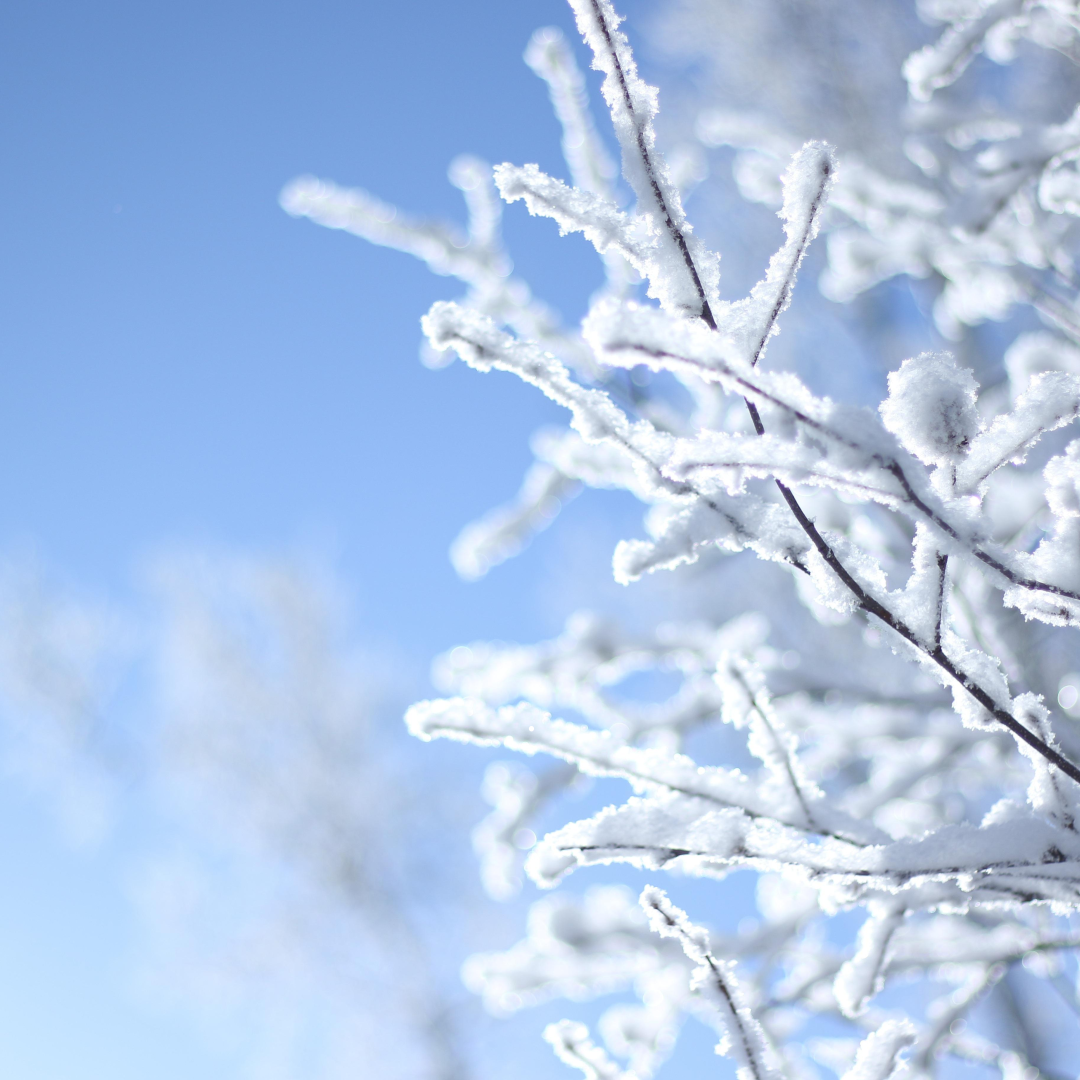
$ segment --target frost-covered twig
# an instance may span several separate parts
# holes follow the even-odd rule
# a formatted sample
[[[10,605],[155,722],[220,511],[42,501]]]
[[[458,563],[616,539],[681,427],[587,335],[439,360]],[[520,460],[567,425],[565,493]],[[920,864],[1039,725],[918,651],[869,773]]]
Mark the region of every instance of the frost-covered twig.
[[[497,764],[490,775],[495,810],[481,829],[483,854],[507,896],[522,865],[544,887],[579,867],[618,863],[720,879],[743,867],[758,873],[758,924],[735,935],[692,933],[736,1042],[775,1044],[795,1076],[807,1067],[806,1030],[822,1015],[866,1038],[820,1055],[850,1080],[885,1080],[903,1070],[903,1051],[914,1044],[916,1069],[931,1072],[940,1053],[996,1066],[1010,1080],[1025,1053],[955,1026],[982,997],[1005,1000],[994,972],[1025,957],[1055,957],[1075,947],[1080,893],[1079,795],[1080,737],[1043,702],[1074,715],[1080,681],[1054,628],[1080,626],[1080,439],[1066,446],[1062,430],[1080,415],[1080,356],[1066,338],[1076,332],[1080,127],[1074,102],[1030,126],[960,93],[959,75],[978,51],[1003,64],[1018,40],[1080,56],[1078,22],[1060,0],[922,5],[952,27],[907,65],[914,97],[957,85],[896,123],[896,147],[833,152],[810,131],[798,139],[781,124],[715,110],[698,125],[706,144],[736,147],[736,180],[750,197],[781,206],[785,237],[749,296],[720,300],[716,258],[693,230],[656,142],[657,92],[642,81],[610,0],[570,0],[603,85],[634,206],[620,201],[585,106],[583,85],[560,38],[545,30],[530,44],[529,61],[548,83],[562,125],[570,185],[529,165],[497,167],[499,193],[591,239],[608,271],[573,350],[475,302],[435,305],[423,322],[435,350],[455,349],[474,368],[510,370],[570,411],[572,430],[535,437],[538,484],[472,544],[480,571],[536,524],[550,483],[625,489],[647,505],[647,538],[621,542],[614,555],[615,580],[628,585],[650,571],[675,570],[714,625],[628,632],[607,620],[580,614],[557,639],[536,645],[479,644],[452,650],[435,671],[440,691],[462,696],[417,704],[408,715],[413,733],[554,756],[567,764],[541,778]],[[664,949],[650,954],[622,900],[608,895],[538,904],[526,940],[468,966],[470,984],[501,1012],[557,994],[573,998],[632,988],[641,1003],[611,1008],[598,1027],[609,1051],[645,1079],[668,1051],[683,1015],[708,1016],[687,989],[687,960]],[[965,353],[979,371],[940,351],[916,354],[889,375],[889,394],[876,414],[812,393],[793,373],[765,370],[809,243],[826,230],[829,266],[821,287],[841,303],[899,274],[923,279],[939,333],[959,340],[967,328],[1025,305],[1053,316],[1054,334],[1022,333],[1005,356],[1003,381],[985,340]],[[633,796],[533,842],[540,791],[547,816],[579,773],[629,782]],[[883,1024],[874,999],[885,984],[914,977],[935,1001],[926,1019]],[[625,1067],[564,1027],[563,1050],[588,1075],[619,1076]],[[744,732],[753,765],[698,767],[688,752],[732,753],[727,723]],[[830,945],[827,920],[856,905],[870,912],[855,944]],[[734,596],[769,615],[769,637],[748,623],[719,641]],[[757,1027],[741,1023],[726,965],[737,959]],[[639,700],[626,686],[640,676],[676,681],[660,700]],[[815,361],[835,372],[852,352],[839,340]],[[659,306],[631,302],[631,264]],[[721,555],[748,551],[763,565],[725,569]],[[869,355],[887,354],[873,319],[865,319]],[[769,562],[793,571],[787,584],[770,579]],[[742,1067],[760,1076],[764,1057],[751,1052]],[[901,142],[907,174],[893,169]]]
[[[879,839],[881,835],[838,814],[822,826],[806,826],[801,804],[802,792],[789,813],[774,804],[772,793],[759,790],[736,770],[698,768],[690,759],[627,745],[610,734],[561,721],[526,703],[494,709],[474,700],[459,698],[415,703],[406,714],[406,724],[414,735],[426,739],[441,737],[485,745],[500,745],[529,754],[544,752],[564,759],[591,775],[625,777],[636,789],[699,799],[718,807],[736,809],[750,819],[780,820],[799,832],[830,836],[858,846]]]
[[[542,389],[547,395],[573,411],[575,427],[593,441],[612,440],[640,464],[647,483],[666,498],[695,495],[747,546],[765,534],[761,524],[749,519],[718,493],[705,491],[689,480],[672,480],[662,464],[672,442],[643,421],[631,423],[602,391],[578,387],[554,358],[512,340],[481,319],[450,304],[439,303],[425,317],[425,329],[436,347],[453,347],[474,366],[483,369],[494,366],[510,370]],[[965,670],[940,644],[935,649],[905,620],[894,613],[855,576],[784,485],[780,489],[796,521],[824,563],[856,601],[858,608],[879,620],[935,666],[1016,737],[1039,752],[1073,780],[1080,784],[1080,769],[1017,720],[999,698]],[[832,438],[842,446],[864,452],[859,443],[836,431],[744,374],[710,348],[704,368],[775,407],[784,408],[798,422]],[[898,461],[885,459],[880,468],[899,483],[898,506],[913,506],[952,541],[963,540],[960,531],[937,513],[912,486]],[[970,554],[995,568],[1014,585],[1073,598],[1071,591],[1021,576],[981,549],[973,546]],[[656,362],[666,359],[679,360],[679,354],[622,342],[608,343],[605,352],[614,355],[634,349],[636,356]]]
[[[671,903],[664,891],[649,886],[642,894],[641,903],[649,918],[652,928],[663,937],[671,937],[678,941],[689,959],[696,965],[692,978],[692,986],[717,1012],[721,1028],[725,1036],[718,1049],[735,1059],[739,1080],[780,1080],[784,1075],[776,1059],[776,1054],[744,998],[731,965],[717,961],[710,951],[707,932],[689,922],[683,911]]]
[[[583,1024],[566,1020],[549,1025],[544,1031],[543,1037],[551,1046],[561,1061],[580,1070],[586,1080],[637,1080],[632,1074],[623,1071],[614,1063],[603,1049],[597,1046],[589,1039],[588,1030]]]
[[[655,283],[662,297],[673,306],[695,311],[709,326],[715,326],[707,284],[687,236],[688,230],[679,195],[656,158],[653,120],[657,111],[656,91],[641,80],[625,35],[618,28],[621,21],[610,0],[570,0],[579,28],[594,57],[593,66],[604,74],[603,90],[622,151],[623,172],[638,198],[640,211],[653,217],[662,244],[670,249],[661,261],[661,280]],[[689,290],[679,284],[689,276]]]

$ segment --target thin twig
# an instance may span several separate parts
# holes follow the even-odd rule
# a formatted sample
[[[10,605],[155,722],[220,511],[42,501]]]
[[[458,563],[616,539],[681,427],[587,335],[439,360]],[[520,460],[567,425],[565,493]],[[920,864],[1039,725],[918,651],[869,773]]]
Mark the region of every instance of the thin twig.
[[[714,958],[710,949],[693,940],[687,932],[687,925],[674,917],[666,905],[666,897],[662,897],[665,903],[649,902],[647,909],[663,919],[667,929],[660,932],[667,936],[675,937],[681,944],[689,959],[707,967],[710,981],[722,999],[730,1017],[728,1024],[730,1037],[738,1037],[741,1050],[740,1057],[745,1061],[753,1080],[766,1080],[773,1072],[760,1057],[763,1051],[744,1020],[745,1012],[728,982],[726,974]],[[676,913],[685,918],[676,908]]]
[[[757,713],[769,734],[776,750],[782,759],[789,784],[804,814],[807,823],[813,831],[818,832],[819,828],[801,786],[798,781],[788,747],[783,744],[768,715],[767,709],[758,701],[758,694],[751,688],[742,671],[732,665],[730,670],[740,687],[747,696],[753,709]]]
[[[945,605],[947,578],[948,555],[939,552],[936,559],[938,570],[937,597],[935,625],[933,637],[933,649],[941,649],[942,628],[945,612]]]
[[[1070,878],[1039,872],[1042,867],[1060,865],[1062,860],[1056,858],[1022,863],[1015,861],[990,862],[976,867],[928,865],[915,870],[876,870],[849,866],[846,859],[830,863],[787,853],[783,863],[807,872],[811,880],[826,879],[861,886],[868,892],[877,893],[884,887],[890,892],[931,877],[940,882],[955,878],[952,884],[965,904],[977,900],[992,904],[1011,902],[1060,901],[1066,893],[1060,886],[1068,886],[1068,902],[1075,905],[1080,895],[1080,872]],[[752,866],[773,871],[779,861],[775,851],[766,844],[759,849],[752,849],[745,838],[738,850],[727,854],[691,848],[642,843],[607,842],[603,843],[565,843],[552,848],[562,854],[599,852],[621,861],[649,860],[651,865],[664,865],[677,859],[691,857],[722,868],[725,875],[733,866]],[[860,901],[860,896],[851,894],[851,902]]]
[[[752,359],[751,366],[756,366],[761,358],[776,322],[784,309],[792,293],[799,266],[810,242],[811,235],[821,209],[832,171],[832,163],[826,155],[823,165],[820,183],[807,215],[805,226],[783,282]]]
[[[716,329],[716,324],[705,290],[683,234],[675,223],[665,200],[654,165],[645,140],[643,127],[636,113],[619,56],[598,0],[590,0],[593,12],[613,62],[615,74],[620,86],[625,106],[635,132],[637,146],[651,191],[669,234],[680,252],[702,304],[700,316],[711,329]]]
[[[737,810],[751,820],[774,821],[801,833],[831,838],[859,848],[871,846],[867,842],[837,830],[810,826],[785,820],[772,810],[756,810],[703,789],[685,786],[633,768],[625,764],[614,764],[599,756],[591,756],[580,751],[568,751],[536,738],[535,743],[552,756],[559,757],[580,768],[583,763],[587,771],[595,775],[606,775],[624,778],[632,784],[639,784],[711,803],[723,809]],[[460,725],[441,727],[434,725],[429,730],[430,735],[450,733],[458,737],[464,734],[479,741],[492,738],[492,732],[479,728],[473,729]]]

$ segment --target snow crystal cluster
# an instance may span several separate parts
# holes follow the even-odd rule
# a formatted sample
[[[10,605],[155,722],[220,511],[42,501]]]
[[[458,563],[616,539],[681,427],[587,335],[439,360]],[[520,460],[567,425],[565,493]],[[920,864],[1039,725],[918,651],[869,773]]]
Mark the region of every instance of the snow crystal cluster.
[[[536,902],[525,938],[508,951],[472,957],[464,978],[494,1012],[633,989],[639,1003],[613,1005],[600,1020],[601,1047],[579,1022],[553,1024],[545,1034],[560,1059],[593,1079],[644,1080],[672,1053],[685,1016],[716,1026],[742,1080],[812,1077],[818,1064],[851,1080],[933,1074],[948,1059],[1012,1077],[1075,1075],[1080,889],[1080,742],[1072,629],[1080,625],[1080,445],[1069,429],[1080,411],[1080,313],[1072,261],[1080,212],[1080,114],[1032,124],[985,102],[938,101],[982,53],[1004,65],[1022,49],[1080,58],[1080,16],[1071,0],[925,0],[919,11],[945,28],[904,64],[916,130],[905,150],[924,180],[887,176],[852,154],[714,112],[697,125],[704,145],[736,147],[735,175],[748,198],[778,204],[785,239],[746,298],[721,299],[717,258],[690,227],[678,179],[657,147],[658,92],[642,80],[611,0],[570,0],[602,83],[632,203],[626,204],[588,111],[584,80],[558,31],[538,31],[526,53],[562,121],[569,183],[527,165],[456,163],[451,176],[469,201],[469,232],[415,223],[368,195],[307,178],[285,190],[286,210],[415,254],[470,287],[463,300],[437,303],[422,320],[432,359],[457,355],[478,371],[509,370],[567,409],[569,426],[534,438],[535,463],[516,500],[466,529],[453,550],[461,574],[476,578],[521,548],[581,486],[623,488],[646,504],[646,536],[618,544],[613,573],[624,584],[651,573],[697,574],[701,588],[726,553],[761,560],[762,609],[791,594],[806,607],[795,642],[760,612],[730,612],[727,621],[664,623],[643,634],[587,613],[573,616],[561,637],[537,645],[471,644],[438,660],[434,678],[447,697],[415,704],[406,717],[411,732],[554,759],[554,766],[492,765],[484,789],[493,811],[474,834],[487,889],[498,898],[515,894],[524,874],[549,889],[580,868],[621,862],[644,870],[721,879],[742,867],[757,873],[758,921],[734,935],[706,931],[651,884],[638,902],[615,886]],[[924,352],[899,364],[877,411],[838,403],[766,363],[806,255],[820,231],[827,235],[826,296],[844,302],[897,275],[930,279],[937,291],[932,318],[945,341],[1021,307],[1045,325],[1016,335],[989,382],[945,350]],[[589,239],[603,259],[608,278],[578,332],[568,329],[512,274],[498,235],[498,195]],[[583,776],[624,780],[628,798],[535,840],[532,829]],[[744,734],[751,766],[698,765],[688,750],[723,725]],[[618,689],[630,676],[654,672],[677,682],[664,701],[635,700]],[[679,396],[645,390],[627,375],[641,366],[664,374]],[[852,910],[863,913],[856,939],[838,945],[830,928]],[[1045,1016],[1064,1016],[1072,1034],[1049,1031]]]

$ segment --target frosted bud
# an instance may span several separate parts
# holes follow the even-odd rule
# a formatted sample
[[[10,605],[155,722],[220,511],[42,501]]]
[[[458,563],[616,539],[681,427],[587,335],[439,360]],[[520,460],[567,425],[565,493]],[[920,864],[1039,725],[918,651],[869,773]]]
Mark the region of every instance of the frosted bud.
[[[1047,502],[1053,514],[1058,517],[1080,517],[1080,439],[1069,444],[1064,454],[1050,459],[1044,471],[1044,476],[1047,482]]]
[[[978,433],[980,426],[976,405],[978,386],[970,370],[959,366],[951,354],[926,352],[904,362],[899,369],[888,376],[889,395],[879,408],[886,428],[898,437],[904,447],[928,465],[955,463],[963,457],[973,437]]]

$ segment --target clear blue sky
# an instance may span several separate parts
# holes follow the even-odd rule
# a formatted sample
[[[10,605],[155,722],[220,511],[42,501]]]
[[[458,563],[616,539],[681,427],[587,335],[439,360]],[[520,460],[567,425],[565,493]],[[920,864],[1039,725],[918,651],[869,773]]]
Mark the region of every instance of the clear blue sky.
[[[79,575],[119,584],[137,556],[163,538],[190,537],[254,547],[320,537],[338,550],[374,618],[385,619],[403,605],[431,609],[406,624],[424,645],[446,640],[448,607],[500,605],[500,599],[454,584],[444,554],[461,523],[514,490],[528,458],[524,435],[556,411],[508,377],[480,379],[458,366],[435,375],[417,365],[418,319],[433,299],[459,291],[412,260],[284,216],[275,201],[282,183],[304,171],[363,186],[418,213],[461,216],[460,195],[444,179],[448,162],[459,151],[558,168],[557,132],[542,85],[520,60],[524,42],[538,24],[572,25],[560,0],[523,4],[338,2],[247,4],[46,3],[8,8],[0,23],[0,134],[4,149],[0,341],[4,378],[0,411],[0,537],[36,542],[49,560]],[[507,216],[518,268],[575,317],[599,274],[582,243],[558,240],[550,223],[530,222],[519,205]],[[476,632],[497,632],[486,615]]]
[[[180,541],[272,552],[314,546],[333,556],[357,595],[363,633],[422,663],[435,651],[476,636],[531,639],[556,629],[570,602],[538,585],[566,543],[548,534],[522,559],[475,586],[456,581],[445,554],[459,526],[515,491],[528,460],[527,434],[558,411],[508,376],[479,377],[459,364],[434,374],[418,364],[419,317],[433,300],[460,290],[407,258],[287,217],[276,205],[282,183],[306,171],[366,188],[416,213],[461,217],[460,195],[445,180],[447,163],[460,151],[559,169],[558,134],[542,85],[520,59],[532,30],[554,22],[573,35],[569,11],[559,0],[374,3],[370,0],[153,3],[107,0],[91,4],[44,0],[5,7],[0,17],[0,373],[0,550],[31,546],[60,573],[88,588],[124,595],[140,560],[160,545]],[[76,854],[66,847],[39,804],[7,786],[0,793],[0,1074],[17,1080],[132,1080],[236,1076],[231,1050],[202,1044],[181,1021],[145,1011],[127,985],[128,932],[122,875],[129,855],[147,844],[146,828],[129,822],[100,852]],[[558,240],[550,223],[528,221],[520,205],[508,214],[507,231],[519,272],[574,319],[599,279],[597,263],[577,240]],[[618,535],[619,528],[580,501],[565,528]],[[606,575],[604,544],[597,562],[579,570]]]

